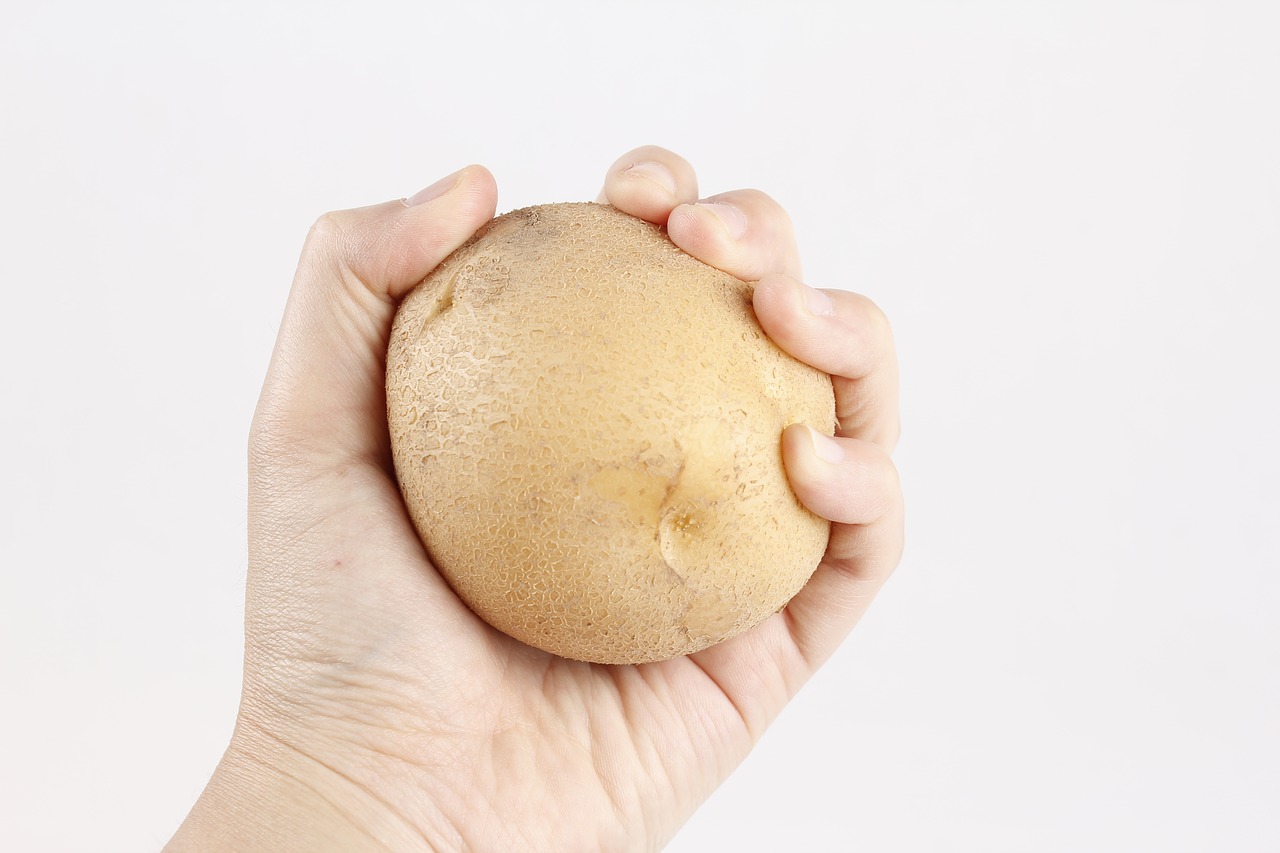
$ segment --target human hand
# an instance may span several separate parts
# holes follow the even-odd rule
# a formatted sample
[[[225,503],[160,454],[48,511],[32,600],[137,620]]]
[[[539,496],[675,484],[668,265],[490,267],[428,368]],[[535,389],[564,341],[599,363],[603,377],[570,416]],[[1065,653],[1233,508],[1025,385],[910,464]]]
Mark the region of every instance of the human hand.
[[[667,227],[671,240],[697,258],[757,284],[753,302],[762,327],[781,348],[833,376],[840,428],[834,441],[797,424],[780,436],[788,477],[802,503],[834,522],[828,551],[813,578],[786,608],[747,633],[687,657],[636,666],[603,666],[562,659],[524,645],[492,629],[467,609],[432,566],[403,506],[392,470],[383,391],[384,358],[396,304],[415,284],[495,213],[496,187],[487,170],[471,166],[410,199],[325,215],[314,226],[302,254],[253,426],[250,442],[250,542],[243,697],[232,741],[214,777],[168,849],[631,850],[660,848],[743,758],[781,709],[852,628],[899,559],[902,540],[901,495],[889,455],[898,430],[896,362],[885,318],[865,297],[804,287],[789,219],[774,201],[753,189],[726,193],[700,202],[690,164],[664,149],[646,147],[627,154],[610,168],[600,200]]]

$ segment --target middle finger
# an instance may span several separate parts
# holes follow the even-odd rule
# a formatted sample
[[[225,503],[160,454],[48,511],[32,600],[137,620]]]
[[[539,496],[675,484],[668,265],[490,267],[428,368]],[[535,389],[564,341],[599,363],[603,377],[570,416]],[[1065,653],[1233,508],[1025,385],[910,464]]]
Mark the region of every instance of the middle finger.
[[[668,235],[673,242],[691,255],[708,264],[746,281],[756,281],[771,273],[783,273],[794,278],[801,278],[799,254],[790,217],[777,202],[760,190],[742,189],[712,196],[691,204],[682,204],[673,209],[667,221]]]

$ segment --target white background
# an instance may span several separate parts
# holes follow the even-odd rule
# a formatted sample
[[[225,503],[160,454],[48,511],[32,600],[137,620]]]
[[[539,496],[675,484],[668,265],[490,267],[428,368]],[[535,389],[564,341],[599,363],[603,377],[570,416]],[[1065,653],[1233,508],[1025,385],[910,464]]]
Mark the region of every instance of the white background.
[[[1280,851],[1280,15],[1272,2],[820,3],[202,4],[5,4],[0,30],[0,334],[4,445],[0,573],[0,848],[18,851],[158,849],[193,803],[227,741],[238,699],[245,550],[245,434],[301,241],[317,213],[407,195],[467,162],[485,162],[498,176],[502,208],[593,197],[605,168],[626,149],[652,141],[687,155],[708,193],[751,184],[771,192],[792,211],[812,284],[862,290],[894,320],[903,366],[905,434],[898,456],[908,493],[909,546],[900,571],[852,638],[672,845],[672,851]]]

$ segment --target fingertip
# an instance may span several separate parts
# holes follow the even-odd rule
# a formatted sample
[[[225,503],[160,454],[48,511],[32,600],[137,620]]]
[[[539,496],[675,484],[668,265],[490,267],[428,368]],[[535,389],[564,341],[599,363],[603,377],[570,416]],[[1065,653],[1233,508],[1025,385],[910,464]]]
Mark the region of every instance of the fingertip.
[[[790,289],[790,278],[777,273],[764,275],[756,284],[753,290],[753,305],[759,310],[762,305],[771,306],[777,303]]]
[[[784,463],[794,485],[805,485],[819,481],[829,476],[828,468],[844,461],[845,451],[837,440],[820,432],[807,424],[795,423],[785,427],[782,438]]]
[[[830,314],[822,313],[823,307],[814,297],[830,302],[831,298],[785,274],[773,273],[765,276],[754,286],[752,297],[753,310],[762,329],[777,346],[798,360],[829,374],[831,358],[826,351],[840,344],[832,337],[835,330],[827,320]]]
[[[470,164],[461,171],[462,175],[461,188],[474,198],[487,204],[489,208],[489,219],[496,209],[497,193],[497,186],[496,179],[487,167],[479,164]]]
[[[679,205],[697,199],[697,181],[693,168],[685,159],[664,148],[648,145],[632,150],[614,162],[609,169],[598,200],[629,214],[660,225],[666,223],[672,210]]]
[[[882,516],[900,490],[896,469],[886,453],[872,442],[829,436],[805,424],[792,424],[784,430],[782,438],[782,455],[787,476],[799,500],[812,512],[831,521],[846,524],[866,524]]]
[[[676,176],[668,165],[656,160],[640,160],[627,167],[620,172],[620,176],[629,179],[644,179],[661,193],[672,199],[677,199],[679,190]]]
[[[458,170],[411,195],[402,199],[403,206],[409,208],[426,205],[452,195],[457,190],[481,196],[492,195],[496,197],[496,181],[487,168],[478,164],[472,164]]]
[[[387,265],[384,276],[389,296],[394,300],[401,298],[450,253],[496,215],[497,185],[493,174],[481,164],[468,165],[434,186],[447,185],[432,195],[433,186],[404,201],[406,207],[397,226],[389,231],[381,252]]]
[[[800,284],[790,277],[780,273],[769,273],[762,277],[754,286],[752,296],[752,304],[757,317],[768,332],[773,336],[770,327],[786,322],[797,314],[798,301],[796,295]]]
[[[796,277],[800,276],[800,263],[790,219],[777,202],[765,193],[750,188],[717,194],[673,209],[667,222],[668,234],[674,243],[696,258],[746,281],[758,281],[769,273],[780,272]]]
[[[485,223],[494,218],[497,206],[498,192],[496,178],[484,165],[472,164],[462,170],[463,175],[459,188],[458,212],[464,223],[464,232],[467,237]]]
[[[472,164],[459,170],[449,177],[406,200],[406,206],[422,210],[410,210],[411,215],[437,218],[442,209],[462,218],[466,223],[475,222],[471,230],[491,218],[496,210],[497,194],[496,179],[484,165]],[[441,189],[432,193],[437,186]]]
[[[766,313],[797,316],[807,318],[823,318],[836,316],[836,303],[829,292],[813,287],[788,275],[780,273],[771,273],[763,277],[756,285],[753,303],[759,310],[762,306]]]
[[[739,261],[740,252],[737,240],[726,223],[727,211],[723,210],[717,211],[712,205],[703,203],[683,203],[672,210],[667,221],[668,237],[679,247],[692,256],[710,265],[746,280],[753,280],[743,275],[743,266]]]
[[[758,282],[753,293],[753,308],[762,329],[777,346],[798,360],[832,376],[841,436],[870,440],[889,451],[895,446],[900,428],[898,412],[898,370],[891,329],[883,311],[863,295],[841,290],[819,291],[787,276],[771,275]]]
[[[789,481],[797,496],[810,509],[821,515],[810,503],[810,496],[823,488],[824,482],[830,478],[831,458],[837,458],[834,451],[826,457],[820,454],[821,442],[830,440],[806,424],[796,423],[785,427],[782,437],[782,452],[784,467]]]

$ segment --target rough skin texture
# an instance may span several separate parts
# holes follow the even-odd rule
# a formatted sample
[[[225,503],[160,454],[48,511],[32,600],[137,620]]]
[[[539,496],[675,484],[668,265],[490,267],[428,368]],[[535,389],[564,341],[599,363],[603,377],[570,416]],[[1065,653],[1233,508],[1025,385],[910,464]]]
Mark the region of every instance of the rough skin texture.
[[[522,209],[495,219],[406,297],[395,319],[387,366],[388,414],[396,471],[410,513],[435,565],[472,609],[494,627],[530,645],[570,658],[602,663],[640,663],[687,654],[740,633],[782,608],[810,577],[826,547],[830,524],[802,508],[784,477],[779,434],[794,421],[831,433],[836,419],[830,378],[784,354],[763,334],[750,307],[751,286],[691,258],[669,241],[661,229],[600,204],[559,204]]]

